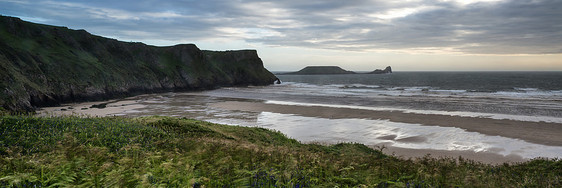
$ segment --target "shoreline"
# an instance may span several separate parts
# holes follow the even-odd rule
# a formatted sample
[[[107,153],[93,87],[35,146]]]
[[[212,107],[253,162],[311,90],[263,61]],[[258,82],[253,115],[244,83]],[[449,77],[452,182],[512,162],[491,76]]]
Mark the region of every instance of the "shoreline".
[[[496,131],[503,126],[509,127],[494,135],[519,139],[527,141],[529,136],[540,134],[562,135],[561,130],[551,129],[555,126],[562,126],[562,124],[538,122],[526,122],[511,120],[501,120],[473,117],[463,117],[443,115],[427,114],[416,114],[393,111],[382,111],[328,107],[287,105],[263,103],[265,101],[254,101],[250,102],[246,100],[233,98],[221,98],[217,101],[204,101],[208,108],[232,111],[261,112],[270,112],[284,114],[292,114],[305,117],[316,117],[330,119],[344,119],[348,118],[357,119],[373,119],[377,120],[384,119],[401,122],[435,126],[435,124],[427,124],[425,123],[440,122],[437,126],[448,127],[455,127],[484,134]],[[151,99],[145,100],[142,95],[123,99],[94,102],[65,104],[62,106],[44,108],[37,112],[39,116],[56,116],[75,115],[87,117],[90,116],[111,116],[109,115],[127,116],[129,113],[134,114],[137,109],[150,108],[150,104],[143,103]],[[487,164],[500,164],[508,162],[515,163],[528,161],[532,158],[527,158],[514,154],[504,155],[490,151],[480,152],[469,150],[416,149],[397,147],[390,142],[376,144],[364,144],[375,149],[384,145],[383,153],[406,159],[424,157],[429,154],[433,158],[440,158],[444,157],[457,159],[460,155],[463,159],[468,159]],[[561,138],[553,136],[538,136],[534,143],[538,142],[543,145],[549,145],[540,143],[558,143]],[[470,129],[464,128],[475,123],[492,123],[490,127],[480,126]],[[535,131],[525,133],[519,131],[525,131],[530,126],[540,127]],[[95,104],[107,104],[107,108],[90,108]],[[454,125],[440,125],[452,122],[454,122]],[[552,144],[556,147],[561,145]],[[410,140],[412,143],[416,140]]]
[[[530,160],[517,155],[509,155],[505,156],[503,155],[490,152],[461,151],[440,150],[430,149],[418,149],[404,148],[389,146],[382,144],[369,147],[377,149],[384,145],[384,149],[381,151],[385,154],[390,155],[404,159],[409,159],[422,158],[429,155],[429,157],[436,158],[448,158],[459,159],[459,157],[466,159],[472,160],[486,164],[490,164],[494,165],[506,163],[517,163],[530,161]]]
[[[500,136],[518,139],[532,143],[550,146],[562,146],[562,124],[557,123],[537,122],[530,122],[511,120],[502,120],[478,117],[467,117],[431,114],[419,114],[390,111],[379,111],[359,109],[341,108],[314,106],[299,106],[250,102],[228,101],[224,102],[211,104],[212,107],[233,110],[260,112],[271,112],[285,114],[293,114],[308,117],[315,117],[331,119],[345,119],[349,118],[379,120],[377,119],[383,119],[395,122],[426,125],[432,126],[451,127],[461,128],[469,132],[475,132],[491,136]]]
[[[103,101],[92,102],[76,103],[71,103],[63,104],[57,107],[44,107],[35,112],[40,116],[66,116],[71,115],[84,116],[88,116],[101,117],[108,116],[113,114],[124,113],[130,110],[132,110],[145,107],[147,105],[138,104],[138,100],[137,102],[133,97],[129,98]],[[102,108],[93,108],[92,105],[99,105],[102,104],[106,104],[106,107]]]

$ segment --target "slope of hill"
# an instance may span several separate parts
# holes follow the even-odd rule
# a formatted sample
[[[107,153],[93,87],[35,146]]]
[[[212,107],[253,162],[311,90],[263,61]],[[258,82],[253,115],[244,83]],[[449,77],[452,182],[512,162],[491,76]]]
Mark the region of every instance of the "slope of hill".
[[[562,160],[538,158],[522,163],[486,164],[461,158],[434,158],[427,154],[424,158],[404,159],[383,154],[384,146],[375,150],[361,144],[342,143],[334,145],[304,144],[289,138],[279,132],[257,127],[230,126],[173,117],[151,117],[131,118],[113,117],[95,118],[61,117],[0,116],[0,139],[0,187],[466,187],[562,187]]]
[[[184,44],[166,47],[149,46],[142,43],[123,42],[90,34],[84,30],[72,30],[67,28],[31,23],[12,17],[0,16],[0,106],[11,111],[30,111],[39,106],[49,106],[67,102],[108,99],[135,94],[177,90],[195,90],[216,88],[222,86],[265,85],[273,83],[277,78],[263,67],[263,63],[255,50],[227,51],[219,52],[201,50],[192,44]]]

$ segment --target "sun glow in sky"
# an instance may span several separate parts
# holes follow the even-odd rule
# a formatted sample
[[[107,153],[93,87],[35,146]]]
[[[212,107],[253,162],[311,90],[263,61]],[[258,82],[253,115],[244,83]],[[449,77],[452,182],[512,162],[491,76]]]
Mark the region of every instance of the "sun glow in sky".
[[[348,70],[365,71],[391,66],[398,71],[506,71],[521,70],[544,71],[562,71],[562,0],[535,0],[531,1],[509,0],[354,0],[350,1],[332,0],[303,0],[269,1],[243,0],[235,1],[213,0],[200,1],[192,0],[99,0],[95,1],[73,0],[0,0],[0,14],[19,17],[24,20],[51,25],[66,26],[73,29],[84,29],[94,34],[126,41],[137,41],[152,45],[174,45],[180,43],[195,43],[200,49],[217,50],[256,49],[267,68],[273,71],[293,71],[309,65],[336,65]]]

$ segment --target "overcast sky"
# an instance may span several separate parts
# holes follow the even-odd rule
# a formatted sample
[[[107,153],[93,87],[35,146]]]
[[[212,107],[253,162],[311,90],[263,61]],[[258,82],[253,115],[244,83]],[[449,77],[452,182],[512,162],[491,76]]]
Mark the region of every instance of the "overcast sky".
[[[390,65],[397,71],[433,70],[438,71],[489,70],[562,70],[562,0],[321,0],[286,0],[282,1],[234,0],[0,0],[0,14],[19,17],[27,21],[68,27],[72,29],[84,29],[94,34],[126,41],[137,41],[153,45],[172,45],[180,43],[194,43],[202,49],[219,50],[242,49],[256,49],[268,69],[275,71],[297,70],[308,65],[337,65],[349,70],[372,70]]]

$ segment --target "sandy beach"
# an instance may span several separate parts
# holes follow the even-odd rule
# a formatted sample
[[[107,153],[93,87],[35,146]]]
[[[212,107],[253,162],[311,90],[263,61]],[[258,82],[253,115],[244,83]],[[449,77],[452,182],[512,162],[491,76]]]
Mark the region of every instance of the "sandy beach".
[[[383,149],[383,153],[406,159],[411,158],[419,158],[427,156],[441,158],[454,158],[456,159],[460,157],[464,159],[468,159],[488,164],[498,164],[509,163],[524,162],[529,160],[516,155],[511,155],[505,156],[490,152],[457,151],[439,150],[424,149],[420,149],[402,148],[390,146],[385,145],[385,149]],[[375,149],[379,149],[379,146],[375,146]]]
[[[146,106],[138,103],[138,101],[128,99],[124,100],[112,100],[95,102],[75,103],[64,104],[58,107],[46,107],[38,111],[38,115],[43,116],[57,116],[70,115],[83,116],[102,117],[125,112],[131,110],[141,108]],[[103,108],[95,108],[91,106],[95,105],[99,105],[103,104],[107,105]]]

